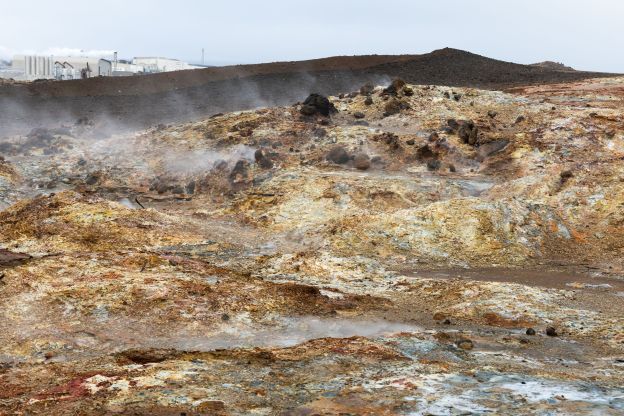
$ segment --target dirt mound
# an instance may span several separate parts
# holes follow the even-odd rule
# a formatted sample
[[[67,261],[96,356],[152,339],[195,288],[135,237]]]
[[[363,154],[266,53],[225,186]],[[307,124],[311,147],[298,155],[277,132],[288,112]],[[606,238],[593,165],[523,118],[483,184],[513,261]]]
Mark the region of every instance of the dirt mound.
[[[538,63],[532,64],[531,65],[531,66],[535,67],[546,68],[544,69],[563,71],[577,71],[573,68],[565,65],[563,63],[551,61],[546,61]]]
[[[23,132],[37,126],[56,125],[60,122],[71,122],[86,116],[96,120],[107,129],[139,128],[162,123],[188,120],[216,113],[272,105],[283,105],[302,100],[312,91],[327,95],[356,90],[365,83],[382,84],[393,78],[400,78],[412,84],[428,84],[477,87],[492,89],[576,80],[607,75],[596,73],[564,71],[554,68],[514,64],[487,58],[463,51],[447,48],[422,55],[377,55],[329,58],[295,62],[283,62],[210,68],[133,77],[105,78],[66,81],[0,85],[0,105],[4,110],[0,116],[0,135],[10,132]]]

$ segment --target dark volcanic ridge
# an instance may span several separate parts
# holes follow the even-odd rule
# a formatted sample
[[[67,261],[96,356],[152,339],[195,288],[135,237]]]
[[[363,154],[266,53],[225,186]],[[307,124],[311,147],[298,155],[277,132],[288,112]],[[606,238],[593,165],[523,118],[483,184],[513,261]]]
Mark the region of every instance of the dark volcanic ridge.
[[[103,78],[68,81],[44,81],[32,83],[0,83],[0,135],[20,132],[33,127],[69,123],[85,117],[111,130],[141,128],[161,123],[186,121],[220,112],[235,111],[258,107],[290,104],[303,98],[313,91],[328,95],[357,89],[366,82],[385,83],[398,76],[410,83],[496,89],[538,84],[554,83],[609,76],[613,74],[573,71],[546,65],[524,65],[500,61],[460,50],[447,48],[421,55],[378,55],[328,58],[304,61],[218,67],[133,77]]]

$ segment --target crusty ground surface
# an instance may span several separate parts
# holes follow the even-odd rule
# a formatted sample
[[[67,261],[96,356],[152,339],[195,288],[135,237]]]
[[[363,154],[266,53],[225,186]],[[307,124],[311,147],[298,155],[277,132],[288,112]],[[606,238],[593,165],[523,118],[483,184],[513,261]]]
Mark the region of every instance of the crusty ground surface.
[[[0,140],[0,337],[0,414],[295,415],[621,414],[624,410],[624,87],[624,77],[518,88],[512,92],[408,84],[393,97],[377,87],[369,94],[352,94],[329,98],[338,111],[329,117],[301,115],[300,105],[237,112],[133,133],[99,137],[96,126],[86,123]],[[477,130],[467,140],[451,120],[471,120]],[[348,154],[345,163],[335,163],[326,157],[338,145]]]

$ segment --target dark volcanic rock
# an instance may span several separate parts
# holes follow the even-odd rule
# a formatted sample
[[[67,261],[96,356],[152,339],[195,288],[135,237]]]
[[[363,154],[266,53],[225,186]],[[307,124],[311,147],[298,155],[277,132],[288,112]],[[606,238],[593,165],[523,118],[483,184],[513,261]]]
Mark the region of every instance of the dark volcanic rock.
[[[559,336],[558,335],[556,330],[557,329],[551,326],[552,327],[547,327],[545,333],[546,331],[546,335],[553,337]]]
[[[301,108],[301,113],[305,115],[309,115],[320,114],[324,116],[328,116],[332,113],[338,112],[335,107],[326,97],[316,93],[308,95]]]
[[[331,162],[338,164],[342,164],[347,163],[350,159],[349,155],[345,149],[341,146],[335,146],[330,150],[326,156],[326,159]]]
[[[407,84],[402,79],[394,79],[388,87],[384,89],[383,93],[385,94],[392,95],[396,96],[401,89]]]
[[[439,160],[435,160],[435,159],[427,162],[427,169],[430,171],[434,171],[439,170],[440,166],[441,168],[441,163]]]
[[[478,129],[471,120],[466,121],[461,121],[457,132],[458,135],[463,142],[474,146],[477,142],[478,134]]]
[[[256,163],[262,168],[265,169],[269,169],[273,167],[273,163],[270,158],[265,155],[262,149],[257,149],[254,155]]]
[[[374,91],[375,86],[371,83],[367,83],[361,87],[360,90],[360,94],[368,96],[369,95]]]
[[[479,160],[482,160],[489,156],[493,155],[504,149],[509,143],[509,140],[501,139],[502,140],[497,140],[486,143],[479,146],[478,152],[478,156]]]
[[[369,169],[371,165],[371,161],[369,156],[365,153],[361,152],[355,155],[354,160],[354,165],[357,169],[361,170],[365,170]]]
[[[246,160],[239,160],[231,172],[229,178],[231,182],[239,182],[243,181],[247,178],[248,174],[248,170],[249,164]]]

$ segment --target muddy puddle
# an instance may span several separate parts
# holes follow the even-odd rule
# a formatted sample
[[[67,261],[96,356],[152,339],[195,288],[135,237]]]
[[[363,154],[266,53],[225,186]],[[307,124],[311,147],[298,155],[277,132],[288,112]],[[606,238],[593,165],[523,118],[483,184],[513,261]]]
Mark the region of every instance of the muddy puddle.
[[[411,277],[442,279],[464,279],[488,282],[514,283],[530,286],[556,289],[602,291],[624,292],[624,278],[618,278],[599,274],[595,275],[590,272],[546,270],[488,268],[486,269],[451,269],[431,271],[408,271],[402,270],[401,273]]]

